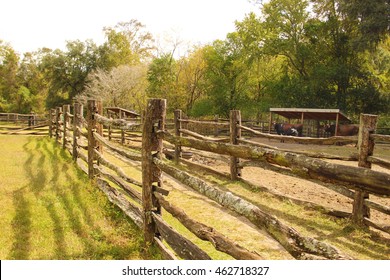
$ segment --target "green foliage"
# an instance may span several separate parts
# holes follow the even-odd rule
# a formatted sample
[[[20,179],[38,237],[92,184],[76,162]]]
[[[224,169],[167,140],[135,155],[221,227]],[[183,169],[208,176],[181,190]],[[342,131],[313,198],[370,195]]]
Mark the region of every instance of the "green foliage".
[[[371,113],[388,113],[390,109],[390,52],[388,30],[388,0],[365,1],[361,0],[271,0],[261,5],[261,13],[250,13],[241,21],[236,23],[236,30],[228,34],[224,40],[217,40],[207,45],[195,47],[185,56],[178,58],[174,56],[174,51],[153,56],[155,48],[153,37],[139,21],[120,22],[116,26],[103,28],[106,40],[100,47],[91,41],[68,41],[65,50],[52,50],[44,48],[34,53],[24,54],[22,62],[10,45],[0,42],[0,111],[45,112],[45,108],[69,103],[73,97],[91,96],[104,99],[106,103],[141,110],[147,97],[167,98],[169,113],[181,108],[186,114],[198,116],[218,114],[227,117],[231,109],[239,109],[246,118],[258,118],[271,107],[339,108],[348,114]]]
[[[14,111],[16,112],[25,113],[30,113],[31,109],[32,99],[31,93],[29,89],[23,86],[21,86],[16,94],[14,103],[16,107]]]
[[[91,41],[82,42],[80,41],[69,41],[66,46],[68,50],[64,51],[58,50],[52,51],[48,51],[43,58],[40,66],[43,71],[46,78],[49,82],[48,87],[48,96],[46,101],[48,107],[52,107],[60,105],[71,100],[85,89],[86,80],[89,73],[98,67],[98,61],[97,57],[98,47]]]
[[[389,14],[390,14],[390,0],[372,0],[368,1],[364,0],[339,0],[341,13],[342,11],[356,27],[358,31],[358,35],[354,38],[355,46],[365,49],[375,46],[388,35],[390,28]]]
[[[188,113],[190,116],[197,117],[206,116],[210,116],[214,115],[215,111],[213,110],[212,101],[208,99],[202,99],[197,101],[196,101],[191,109]]]
[[[131,65],[138,64],[142,61],[148,60],[151,56],[151,52],[155,49],[154,40],[151,34],[144,30],[145,26],[137,20],[133,19],[128,22],[121,22],[113,27],[106,27],[103,29],[107,40],[102,47],[105,64],[104,67],[99,67],[105,69],[110,69],[122,65]]]
[[[38,113],[44,113],[46,109],[68,103],[75,97],[83,93],[87,86],[89,74],[99,69],[103,71],[109,71],[122,65],[132,66],[146,63],[154,48],[153,39],[150,33],[144,31],[144,26],[135,19],[128,22],[122,22],[113,27],[106,27],[104,31],[106,36],[106,42],[98,47],[91,39],[84,42],[78,40],[67,42],[65,50],[43,48],[33,53],[25,53],[21,62],[13,49],[7,44],[0,43],[0,110],[9,111],[28,112],[32,110]],[[133,90],[127,98],[137,98],[145,95],[145,90],[135,97]],[[144,100],[138,100],[132,103],[140,107]],[[144,84],[143,81],[136,84]]]
[[[195,47],[190,54],[186,57],[182,57],[178,62],[179,67],[178,68],[178,84],[180,92],[184,97],[185,103],[185,111],[187,114],[193,109],[194,103],[203,98],[208,90],[208,87],[206,77],[206,72],[207,66],[204,55],[205,53],[205,48],[199,47]]]
[[[0,110],[9,110],[9,105],[11,104],[15,94],[17,93],[18,89],[17,74],[19,57],[13,49],[9,44],[3,43],[0,39],[0,98],[1,104]]]
[[[382,106],[384,100],[383,95],[375,82],[375,77],[365,66],[368,57],[360,48],[355,48],[359,33],[352,19],[343,13],[340,2],[323,0],[314,1],[314,11],[316,15],[311,17],[308,11],[308,2],[300,0],[273,0],[263,6],[264,19],[262,22],[267,29],[263,50],[268,55],[276,55],[284,57],[284,67],[274,79],[268,83],[268,90],[271,96],[275,97],[274,104],[279,106],[294,107],[339,108],[347,112],[355,113],[360,112],[386,112],[388,106]]]
[[[166,53],[161,56],[153,59],[149,67],[147,78],[148,82],[148,86],[147,91],[149,97],[158,98],[164,98],[168,100],[168,112],[171,113],[176,109],[185,109],[185,97],[182,93],[179,83],[179,65],[175,59],[173,58],[173,54]]]
[[[166,53],[159,57],[154,59],[153,60],[149,67],[148,76],[149,87],[148,88],[148,93],[153,97],[165,98],[169,96],[169,94],[173,92],[175,87],[176,75],[176,62],[170,53]]]
[[[213,45],[208,47],[205,52],[205,58],[207,65],[206,77],[208,81],[208,98],[212,101],[210,105],[212,105],[216,113],[223,116],[228,116],[230,110],[239,109],[247,100],[249,75],[247,70],[251,70],[245,64],[242,54],[242,50],[243,46],[237,33],[230,33],[225,41],[216,40]]]

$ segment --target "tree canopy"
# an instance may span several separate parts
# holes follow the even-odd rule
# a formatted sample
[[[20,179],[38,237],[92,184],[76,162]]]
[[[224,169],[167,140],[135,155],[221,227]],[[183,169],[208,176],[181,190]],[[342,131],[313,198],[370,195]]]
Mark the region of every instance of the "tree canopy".
[[[68,41],[64,50],[43,48],[31,53],[17,54],[10,44],[0,41],[0,111],[13,112],[45,112],[48,108],[68,103],[74,98],[84,99],[88,97],[101,98],[105,104],[120,106],[139,111],[143,110],[146,98],[151,97],[167,98],[170,110],[181,109],[188,115],[201,116],[218,114],[226,117],[231,109],[240,109],[245,117],[258,118],[271,107],[338,108],[351,115],[362,113],[380,113],[390,115],[390,47],[389,0],[375,0],[371,1],[355,0],[271,0],[266,2],[258,1],[259,13],[250,13],[241,21],[236,22],[236,29],[223,39],[190,48],[185,56],[179,57],[175,55],[175,46],[171,52],[158,50],[152,35],[141,22],[135,19],[102,29],[106,39],[100,46],[92,41]]]

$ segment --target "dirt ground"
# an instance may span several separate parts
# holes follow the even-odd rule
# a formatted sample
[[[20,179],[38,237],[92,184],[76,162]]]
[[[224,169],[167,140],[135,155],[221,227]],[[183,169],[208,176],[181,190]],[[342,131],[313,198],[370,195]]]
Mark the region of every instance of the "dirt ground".
[[[242,171],[242,178],[256,185],[267,188],[273,192],[301,200],[307,201],[332,209],[352,213],[352,200],[324,186],[318,182],[306,180],[290,174],[285,174],[270,170],[258,167],[245,167]],[[251,140],[282,149],[307,152],[320,152],[334,155],[345,156],[357,153],[357,149],[354,145],[332,146],[311,145],[290,143],[281,143],[277,141],[260,138],[251,139]],[[218,156],[211,156],[207,158],[195,156],[193,160],[210,167],[221,172],[229,173],[228,157]],[[390,216],[372,209],[371,214],[372,220],[384,225],[390,226]],[[390,158],[390,145],[378,145],[376,151],[376,155],[386,159]],[[370,200],[374,201],[383,205],[390,207],[390,198],[386,198],[370,195]],[[327,161],[350,166],[357,166],[357,162],[353,161],[327,160]],[[373,164],[372,169],[377,171],[389,173],[390,175],[390,170],[374,165]]]

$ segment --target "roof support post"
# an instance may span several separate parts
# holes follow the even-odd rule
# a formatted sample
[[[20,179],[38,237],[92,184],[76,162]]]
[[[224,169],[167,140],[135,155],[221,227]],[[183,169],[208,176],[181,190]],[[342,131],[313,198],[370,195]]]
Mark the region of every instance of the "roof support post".
[[[334,136],[338,136],[338,132],[339,122],[339,113],[336,114],[336,118],[335,131]]]
[[[268,133],[271,133],[272,121],[272,111],[270,111],[269,118],[269,126]]]

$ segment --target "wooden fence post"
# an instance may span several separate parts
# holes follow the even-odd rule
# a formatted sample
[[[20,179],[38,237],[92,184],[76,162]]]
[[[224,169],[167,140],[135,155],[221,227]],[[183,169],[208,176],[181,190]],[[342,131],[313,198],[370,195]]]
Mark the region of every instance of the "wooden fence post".
[[[231,111],[230,112],[230,143],[234,145],[238,145],[238,140],[241,136],[241,128],[237,127],[241,125],[241,114],[239,110],[233,110]],[[230,167],[231,179],[233,180],[237,180],[240,176],[241,178],[241,169],[239,166],[239,158],[235,157],[230,157]]]
[[[144,236],[146,244],[150,244],[153,240],[157,233],[157,229],[152,217],[152,212],[161,213],[161,209],[153,195],[153,189],[162,186],[161,174],[161,170],[153,163],[153,157],[162,158],[163,143],[162,139],[157,136],[157,130],[165,130],[166,110],[166,99],[149,99],[144,120],[142,146],[142,196],[143,210],[144,232]]]
[[[124,145],[125,143],[125,132],[122,128],[121,130],[121,144]],[[125,119],[124,114],[124,112],[122,116],[122,111],[120,108],[119,113],[119,117],[121,120],[123,115],[123,119]]]
[[[181,127],[182,111],[178,109],[179,110],[175,110],[174,115],[174,123],[175,135],[177,136],[181,136],[181,131],[180,133]],[[176,164],[178,164],[182,155],[181,151],[182,153],[181,145],[177,144],[175,144],[175,152],[174,157]]]
[[[60,136],[60,127],[62,111],[62,107],[57,107],[56,110],[56,119],[55,117],[56,125],[56,142],[59,142]]]
[[[68,113],[70,113],[70,105],[63,105],[63,138],[63,149],[67,148],[66,147],[67,139],[66,137],[69,120],[69,116]]]
[[[100,115],[102,116],[103,114],[103,105],[102,100],[98,100],[96,103],[97,108],[96,112]],[[96,126],[97,133],[103,137],[103,124],[97,123],[96,122],[97,128]],[[103,145],[99,143],[95,143],[97,144],[97,149],[102,155],[103,151]]]
[[[73,115],[74,113],[73,122],[73,153],[72,153],[74,162],[75,161],[77,161],[78,155],[78,144],[77,139],[80,135],[79,134],[78,128],[80,127],[81,129],[81,123],[82,109],[82,105],[76,102],[75,102],[73,106],[74,106]]]
[[[370,134],[374,132],[376,128],[377,122],[377,116],[375,115],[361,114],[360,119],[359,135],[358,142],[359,154],[359,158],[358,167],[371,168],[371,163],[366,159],[373,154],[375,143],[374,141],[370,139]],[[352,217],[353,222],[360,225],[364,225],[364,217],[370,218],[370,209],[364,205],[364,200],[369,198],[369,194],[365,192],[356,190],[354,199]]]
[[[126,141],[125,132],[122,128],[121,130],[121,144],[124,145],[125,145],[126,142],[125,139]]]
[[[34,126],[35,124],[35,115],[32,113],[31,112],[29,116],[28,114],[28,127]]]
[[[49,112],[49,137],[52,138],[53,136],[53,123],[55,119],[53,116],[55,116],[55,109],[50,109]]]
[[[216,125],[214,129],[214,137],[218,137],[219,135],[219,129],[217,125]],[[219,115],[215,115],[214,118],[214,122],[219,123]]]
[[[94,165],[95,156],[96,140],[93,134],[96,130],[96,121],[94,117],[95,112],[96,114],[97,108],[97,104],[96,100],[88,100],[87,105],[87,112],[88,134],[88,175],[91,180],[94,176],[94,170],[93,163]]]
[[[112,129],[110,124],[108,127],[108,140],[111,141],[112,139]],[[108,117],[109,119],[113,119],[112,116],[112,114],[109,110],[108,113]]]

